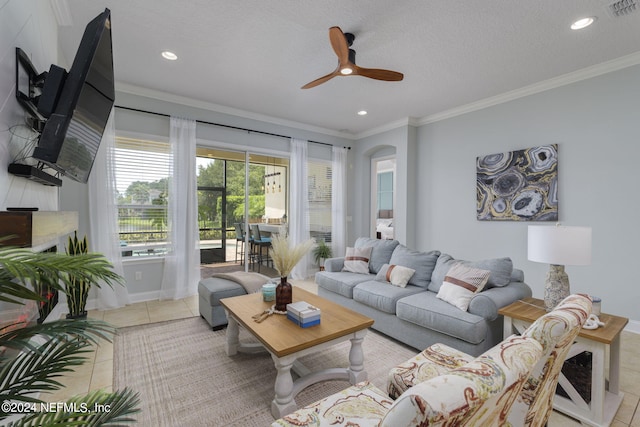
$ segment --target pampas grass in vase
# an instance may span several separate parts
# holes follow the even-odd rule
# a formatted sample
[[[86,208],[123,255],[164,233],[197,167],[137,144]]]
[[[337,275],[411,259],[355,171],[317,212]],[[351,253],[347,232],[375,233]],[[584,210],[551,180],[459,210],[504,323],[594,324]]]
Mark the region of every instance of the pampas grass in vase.
[[[278,272],[281,278],[280,283],[276,288],[276,298],[275,311],[286,311],[286,305],[292,302],[292,286],[287,282],[287,278],[295,266],[311,249],[315,243],[314,239],[310,239],[293,246],[291,246],[286,235],[274,235],[272,238],[271,259],[272,257],[274,267]]]

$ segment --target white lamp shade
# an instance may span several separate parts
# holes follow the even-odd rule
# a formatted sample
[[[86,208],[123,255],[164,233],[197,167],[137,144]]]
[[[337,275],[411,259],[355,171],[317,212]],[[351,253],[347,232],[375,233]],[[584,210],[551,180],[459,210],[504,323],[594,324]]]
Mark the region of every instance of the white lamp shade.
[[[545,226],[528,226],[528,258],[530,261],[558,265],[589,265],[591,262],[591,253],[592,231],[591,227]]]

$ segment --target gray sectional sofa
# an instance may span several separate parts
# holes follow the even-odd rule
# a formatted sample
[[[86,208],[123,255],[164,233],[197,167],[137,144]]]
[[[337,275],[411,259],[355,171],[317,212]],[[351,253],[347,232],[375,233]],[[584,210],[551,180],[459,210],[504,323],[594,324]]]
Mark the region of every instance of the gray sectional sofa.
[[[498,315],[498,309],[515,301],[532,295],[531,289],[524,282],[524,275],[521,270],[513,269],[511,258],[501,258],[472,262],[459,260],[438,251],[422,252],[409,249],[395,240],[381,240],[359,237],[353,246],[357,248],[372,247],[369,263],[369,275],[343,271],[344,258],[333,258],[325,260],[325,270],[317,273],[315,277],[319,295],[374,319],[373,328],[418,350],[422,350],[435,343],[443,343],[466,353],[477,356],[502,341],[502,316]],[[444,278],[451,266],[460,261],[472,267],[491,271],[486,287],[471,299],[468,311],[464,311],[436,297]],[[382,281],[375,281],[376,275],[384,264],[404,266],[416,270],[406,287],[394,286]]]

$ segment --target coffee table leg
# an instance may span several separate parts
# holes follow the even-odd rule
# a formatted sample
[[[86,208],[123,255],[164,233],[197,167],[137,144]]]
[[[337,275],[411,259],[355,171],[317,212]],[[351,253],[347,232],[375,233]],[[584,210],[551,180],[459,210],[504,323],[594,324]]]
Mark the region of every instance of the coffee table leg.
[[[286,357],[280,358],[274,355],[272,355],[277,372],[274,389],[275,391],[275,396],[271,406],[271,414],[277,419],[282,417],[297,410],[297,405],[294,399],[293,392],[293,379],[291,375],[291,369],[296,359],[295,357]]]
[[[364,329],[356,332],[353,338],[350,339],[351,343],[351,347],[349,355],[349,360],[350,364],[348,372],[349,374],[349,380],[351,384],[355,384],[359,382],[367,380],[367,373],[364,369],[364,355],[362,347],[362,343],[368,330]]]
[[[239,339],[239,326],[236,320],[231,316],[227,314],[228,322],[226,333],[226,342],[225,349],[228,356],[236,355],[240,346]]]

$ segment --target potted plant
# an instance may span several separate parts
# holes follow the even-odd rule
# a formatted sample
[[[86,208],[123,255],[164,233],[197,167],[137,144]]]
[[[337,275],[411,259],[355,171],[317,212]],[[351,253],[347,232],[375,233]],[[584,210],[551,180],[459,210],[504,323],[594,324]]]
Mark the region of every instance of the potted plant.
[[[9,421],[11,426],[54,426],[81,425],[85,426],[120,425],[136,422],[131,415],[139,411],[138,394],[129,389],[113,391],[98,390],[71,398],[64,404],[69,408],[103,408],[97,411],[38,411],[42,402],[39,393],[55,391],[63,387],[59,380],[60,376],[73,371],[86,362],[95,345],[102,339],[110,340],[116,329],[107,323],[92,319],[58,320],[37,324],[26,321],[20,316],[8,324],[0,327],[0,400],[4,403],[0,415],[0,421],[4,426]],[[111,265],[101,254],[81,254],[74,256],[55,253],[36,253],[29,250],[9,247],[0,247],[0,301],[21,306],[27,301],[42,302],[43,298],[31,289],[33,284],[43,281],[49,283],[58,291],[65,291],[71,284],[71,277],[91,283],[121,284],[123,279],[111,269]],[[16,420],[16,413],[27,414]]]
[[[65,285],[65,290],[68,308],[69,312],[66,317],[67,319],[82,318],[87,318],[86,304],[89,291],[92,283],[70,274],[70,285]],[[88,248],[86,235],[80,242],[77,236],[77,232],[74,232],[73,238],[69,236],[66,251],[67,255],[75,256],[88,253]]]
[[[318,264],[320,271],[324,271],[324,261],[332,256],[332,251],[330,246],[326,245],[325,241],[321,240],[313,250],[313,255],[316,263]]]

